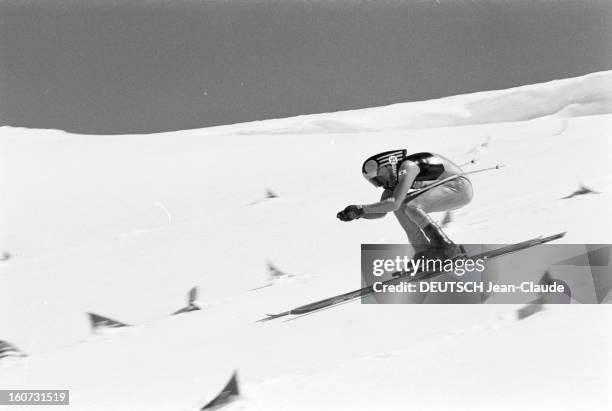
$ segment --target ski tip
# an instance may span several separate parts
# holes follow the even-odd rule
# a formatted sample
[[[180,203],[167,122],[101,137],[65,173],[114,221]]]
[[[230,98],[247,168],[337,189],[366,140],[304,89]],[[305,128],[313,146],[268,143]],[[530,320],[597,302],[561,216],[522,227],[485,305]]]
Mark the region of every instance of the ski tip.
[[[548,236],[542,235],[539,236],[534,238],[534,240],[538,240],[547,242],[551,241],[564,237],[567,232],[560,232],[560,233],[549,235]]]
[[[258,322],[264,322],[269,321],[274,319],[285,315],[284,313],[282,314],[266,314],[266,317],[259,320],[256,321]]]
[[[566,231],[556,234],[550,236],[551,239],[557,239],[562,238],[566,235],[567,231]]]

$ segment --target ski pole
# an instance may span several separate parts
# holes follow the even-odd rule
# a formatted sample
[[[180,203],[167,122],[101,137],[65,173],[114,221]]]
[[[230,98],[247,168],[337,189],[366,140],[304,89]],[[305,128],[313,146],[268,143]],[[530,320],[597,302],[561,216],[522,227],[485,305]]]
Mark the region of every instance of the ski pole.
[[[433,188],[460,177],[472,174],[474,174],[486,171],[494,170],[498,170],[504,167],[506,165],[499,165],[494,166],[471,171],[465,172],[451,176],[419,189],[411,192],[407,195],[412,199],[425,192]]]
[[[474,170],[462,173],[461,175],[465,175],[478,173],[491,170],[498,170],[506,166],[502,164],[497,164],[497,165],[490,167]]]

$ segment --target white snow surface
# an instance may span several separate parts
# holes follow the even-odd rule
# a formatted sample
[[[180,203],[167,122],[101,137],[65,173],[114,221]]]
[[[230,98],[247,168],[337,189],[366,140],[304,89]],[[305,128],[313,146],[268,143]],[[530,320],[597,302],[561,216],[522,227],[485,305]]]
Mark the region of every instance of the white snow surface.
[[[465,170],[504,164],[505,168],[472,176],[476,196],[471,204],[455,212],[446,232],[459,243],[509,243],[566,230],[565,243],[612,243],[610,211],[612,207],[611,71],[542,84],[393,106],[150,135],[93,136],[6,127],[0,128],[0,250],[8,257],[0,262],[0,336],[30,355],[26,358],[0,362],[0,386],[4,389],[70,389],[73,410],[196,410],[215,396],[236,368],[243,396],[226,410],[428,410],[463,409],[612,410],[612,312],[609,304],[552,306],[522,321],[515,320],[516,305],[362,305],[357,301],[291,321],[255,322],[266,315],[360,287],[360,243],[405,243],[405,235],[394,219],[340,223],[334,214],[347,205],[378,201],[379,193],[360,177],[361,162],[374,153],[394,148],[441,153],[461,164],[476,159]],[[101,335],[92,335],[85,312],[93,312],[134,325]],[[175,316],[168,315],[183,306],[186,291],[197,285],[203,310]],[[293,275],[262,289],[248,291],[267,284],[267,261]],[[599,192],[565,200],[581,183]],[[272,189],[280,197],[265,200],[265,189]]]

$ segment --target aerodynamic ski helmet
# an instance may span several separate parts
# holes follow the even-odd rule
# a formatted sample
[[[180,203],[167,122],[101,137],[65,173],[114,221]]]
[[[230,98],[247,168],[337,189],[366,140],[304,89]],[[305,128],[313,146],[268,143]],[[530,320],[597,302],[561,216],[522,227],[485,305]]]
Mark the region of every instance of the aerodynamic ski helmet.
[[[393,189],[397,182],[397,170],[398,164],[407,156],[407,150],[392,150],[375,155],[365,160],[362,166],[362,173],[365,178],[376,187],[383,187],[387,189]]]

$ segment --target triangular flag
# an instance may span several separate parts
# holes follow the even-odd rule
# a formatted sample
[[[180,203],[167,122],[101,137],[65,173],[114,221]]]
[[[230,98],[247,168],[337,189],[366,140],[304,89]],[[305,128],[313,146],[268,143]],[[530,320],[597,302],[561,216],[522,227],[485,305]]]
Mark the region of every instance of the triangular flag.
[[[201,411],[206,410],[212,410],[217,409],[223,406],[236,399],[239,395],[238,383],[237,378],[237,371],[235,371],[229,381],[220,393],[212,400],[200,409]]]
[[[188,305],[171,314],[174,315],[190,312],[192,311],[201,310],[201,307],[197,304],[198,294],[198,288],[196,287],[192,287],[188,293],[187,304]]]
[[[92,313],[88,313],[90,320],[92,328],[95,330],[99,328],[116,328],[128,326],[128,324],[123,323],[119,321],[115,320],[96,314]]]
[[[16,357],[24,357],[28,355],[26,354],[17,348],[13,345],[5,341],[0,340],[0,359],[7,357],[13,356]]]

